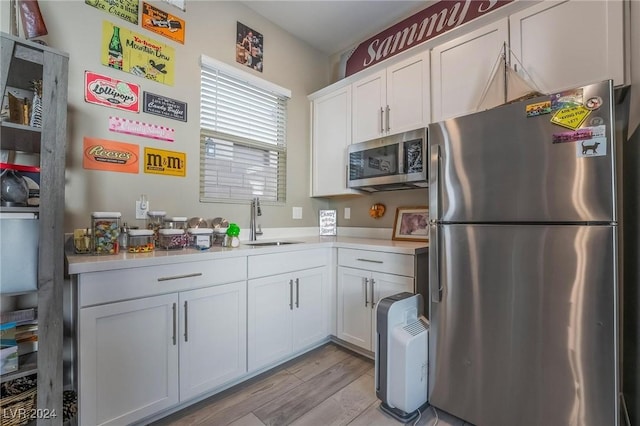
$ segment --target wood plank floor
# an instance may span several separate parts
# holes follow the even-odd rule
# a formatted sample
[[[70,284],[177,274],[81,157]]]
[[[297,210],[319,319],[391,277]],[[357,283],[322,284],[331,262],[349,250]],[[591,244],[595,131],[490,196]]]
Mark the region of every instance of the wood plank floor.
[[[376,398],[374,380],[374,362],[333,343],[329,343],[265,373],[153,423],[154,426],[218,425],[247,426],[293,425],[298,426],[350,425],[355,426],[397,426],[402,424],[379,410],[380,401]],[[425,426],[461,426],[468,424],[441,411],[435,412],[434,407],[425,410],[416,425]]]

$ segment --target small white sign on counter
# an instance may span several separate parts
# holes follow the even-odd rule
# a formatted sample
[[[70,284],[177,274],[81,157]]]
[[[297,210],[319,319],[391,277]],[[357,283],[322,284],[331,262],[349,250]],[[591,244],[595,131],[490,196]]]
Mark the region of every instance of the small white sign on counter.
[[[319,229],[320,235],[329,235],[333,236],[337,235],[337,210],[319,210]]]

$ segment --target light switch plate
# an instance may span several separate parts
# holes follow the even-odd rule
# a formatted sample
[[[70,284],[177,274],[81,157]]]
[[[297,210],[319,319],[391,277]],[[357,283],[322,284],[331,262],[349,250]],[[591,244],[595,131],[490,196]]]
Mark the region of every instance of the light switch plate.
[[[293,207],[292,210],[292,218],[295,219],[302,219],[302,207]]]
[[[345,207],[344,210],[344,219],[350,219],[351,212],[349,207]]]

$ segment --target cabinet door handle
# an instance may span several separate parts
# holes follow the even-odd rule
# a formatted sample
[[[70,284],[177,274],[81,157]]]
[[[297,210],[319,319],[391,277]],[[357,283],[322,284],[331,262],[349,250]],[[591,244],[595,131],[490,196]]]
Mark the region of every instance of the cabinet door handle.
[[[177,303],[173,303],[172,309],[173,313],[172,318],[173,316],[173,333],[172,337],[173,345],[175,346],[177,342],[176,339],[177,323],[176,304]]]
[[[296,287],[296,308],[299,308],[299,278],[297,278],[295,279]]]
[[[204,275],[201,273],[193,273],[189,274],[187,274],[172,276],[156,278],[158,282],[173,280],[187,278],[200,276]]]
[[[388,104],[386,107],[386,116],[387,132],[391,131],[390,130],[390,108]]]
[[[365,307],[368,307],[368,278],[364,278],[364,282],[365,296]]]
[[[289,282],[290,286],[290,300],[289,307],[290,305],[290,310],[293,310],[293,280],[292,278]]]
[[[384,133],[384,111],[382,107],[380,109],[380,133]]]
[[[382,264],[385,262],[379,260],[375,260],[362,258],[358,258],[355,260],[360,261],[373,263]]]
[[[188,308],[188,303],[186,300],[184,303],[184,321],[185,325],[184,340],[186,343],[188,340],[188,312],[187,314]]]
[[[374,284],[375,286],[375,281],[373,278],[370,280],[371,284],[371,297],[372,295],[371,304],[371,309],[374,309],[375,305],[375,295],[374,290],[375,292]]]

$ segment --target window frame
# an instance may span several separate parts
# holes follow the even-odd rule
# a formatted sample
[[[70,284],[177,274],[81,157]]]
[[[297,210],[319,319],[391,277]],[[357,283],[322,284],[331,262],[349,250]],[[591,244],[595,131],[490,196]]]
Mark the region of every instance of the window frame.
[[[201,59],[200,82],[200,105],[199,142],[200,146],[199,179],[199,201],[205,203],[228,203],[247,204],[255,197],[260,197],[263,204],[285,205],[287,197],[287,137],[286,133],[288,117],[287,110],[288,102],[291,97],[291,91],[247,72],[202,54]],[[251,90],[256,90],[268,96],[277,98],[276,110],[278,114],[271,125],[275,132],[273,142],[266,140],[259,140],[215,130],[203,124],[208,121],[215,123],[215,113],[205,117],[205,107],[215,108],[214,102],[207,104],[205,98],[205,83],[206,73],[213,74],[218,78],[218,73],[222,74],[225,80],[230,79],[239,85],[245,84],[251,86]],[[256,150],[256,158],[259,158],[258,150],[263,149],[265,153],[265,162],[277,162],[275,169],[275,179],[266,179],[265,183],[275,183],[275,188],[271,185],[273,195],[266,198],[248,186],[239,186],[245,194],[240,197],[228,198],[214,194],[206,195],[206,188],[225,187],[217,184],[207,184],[207,173],[215,170],[215,165],[207,166],[209,152],[211,145],[210,139],[215,139],[245,148]],[[243,155],[242,148],[236,151],[232,149],[229,153]],[[244,179],[248,174],[244,171],[242,175]],[[248,187],[252,194],[244,192]],[[233,187],[228,187],[230,192],[233,193]],[[250,160],[246,164],[250,169]],[[265,175],[260,178],[265,179]]]

